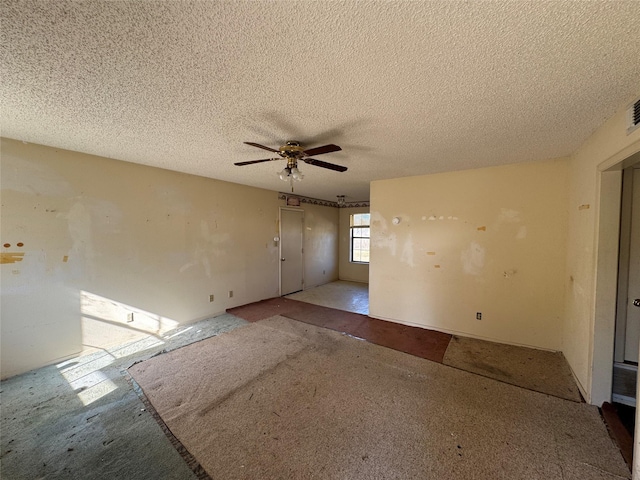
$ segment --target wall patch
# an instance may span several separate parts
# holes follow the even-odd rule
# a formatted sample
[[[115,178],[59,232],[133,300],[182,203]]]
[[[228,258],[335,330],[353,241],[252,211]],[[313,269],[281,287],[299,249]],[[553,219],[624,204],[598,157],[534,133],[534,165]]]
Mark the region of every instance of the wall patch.
[[[0,254],[0,264],[10,264],[22,261],[24,256],[24,252],[3,252],[1,253]]]

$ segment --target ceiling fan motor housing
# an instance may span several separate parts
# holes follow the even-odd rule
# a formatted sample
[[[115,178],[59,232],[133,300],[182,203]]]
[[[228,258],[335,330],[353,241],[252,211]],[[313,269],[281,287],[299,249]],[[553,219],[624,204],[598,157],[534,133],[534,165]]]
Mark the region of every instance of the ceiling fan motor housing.
[[[304,150],[297,141],[287,141],[285,145],[279,148],[279,155],[287,159],[287,168],[297,168],[297,160],[304,156]]]
[[[299,158],[304,154],[304,150],[297,141],[288,141],[285,145],[279,148],[280,154],[285,157],[295,157]]]

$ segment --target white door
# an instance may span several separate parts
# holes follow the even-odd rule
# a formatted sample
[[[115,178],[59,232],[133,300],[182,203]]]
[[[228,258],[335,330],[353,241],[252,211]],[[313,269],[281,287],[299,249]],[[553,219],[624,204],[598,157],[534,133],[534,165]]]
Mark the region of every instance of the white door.
[[[640,168],[634,168],[633,173],[633,188],[632,211],[629,258],[629,274],[627,298],[627,314],[625,348],[625,361],[638,362],[638,358],[640,339],[640,306],[633,305],[640,302]]]
[[[280,209],[280,254],[281,276],[281,286],[280,291],[281,295],[286,295],[303,289],[303,210]]]

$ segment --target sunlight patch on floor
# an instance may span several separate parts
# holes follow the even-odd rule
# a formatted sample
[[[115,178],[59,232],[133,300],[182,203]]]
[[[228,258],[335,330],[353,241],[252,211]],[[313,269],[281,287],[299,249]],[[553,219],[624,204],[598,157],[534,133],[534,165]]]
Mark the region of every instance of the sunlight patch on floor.
[[[83,350],[79,356],[57,364],[60,373],[85,406],[90,404],[116,390],[118,386],[102,371],[118,359],[162,345],[170,338],[188,332],[193,326],[178,330],[179,322],[87,291],[80,291]],[[169,331],[171,336],[163,337]]]
[[[174,329],[180,324],[176,321],[87,291],[81,291],[82,336],[83,350],[82,354],[85,355],[117,345],[127,344],[153,336],[158,339],[166,332]]]

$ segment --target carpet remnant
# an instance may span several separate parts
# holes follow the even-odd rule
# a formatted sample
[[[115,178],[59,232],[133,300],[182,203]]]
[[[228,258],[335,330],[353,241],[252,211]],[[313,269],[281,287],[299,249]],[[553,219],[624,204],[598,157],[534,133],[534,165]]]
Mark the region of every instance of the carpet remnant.
[[[603,479],[630,478],[630,473],[608,434],[596,407],[533,392],[363,341],[329,330],[276,316],[132,365],[128,370],[170,430],[212,478],[239,479],[267,478],[432,479]]]
[[[562,353],[509,345],[465,337],[454,336],[450,343],[443,360],[444,364],[507,383],[535,391],[578,402],[582,402],[582,397],[573,378],[571,371]]]
[[[187,465],[199,480],[212,480],[211,478],[197,460],[184,446],[177,437],[175,437],[149,400],[144,394],[140,387],[130,375],[126,379],[146,407],[145,408],[151,415],[161,428],[166,437],[168,438],[172,445],[180,455]],[[160,354],[168,353],[164,349]]]

